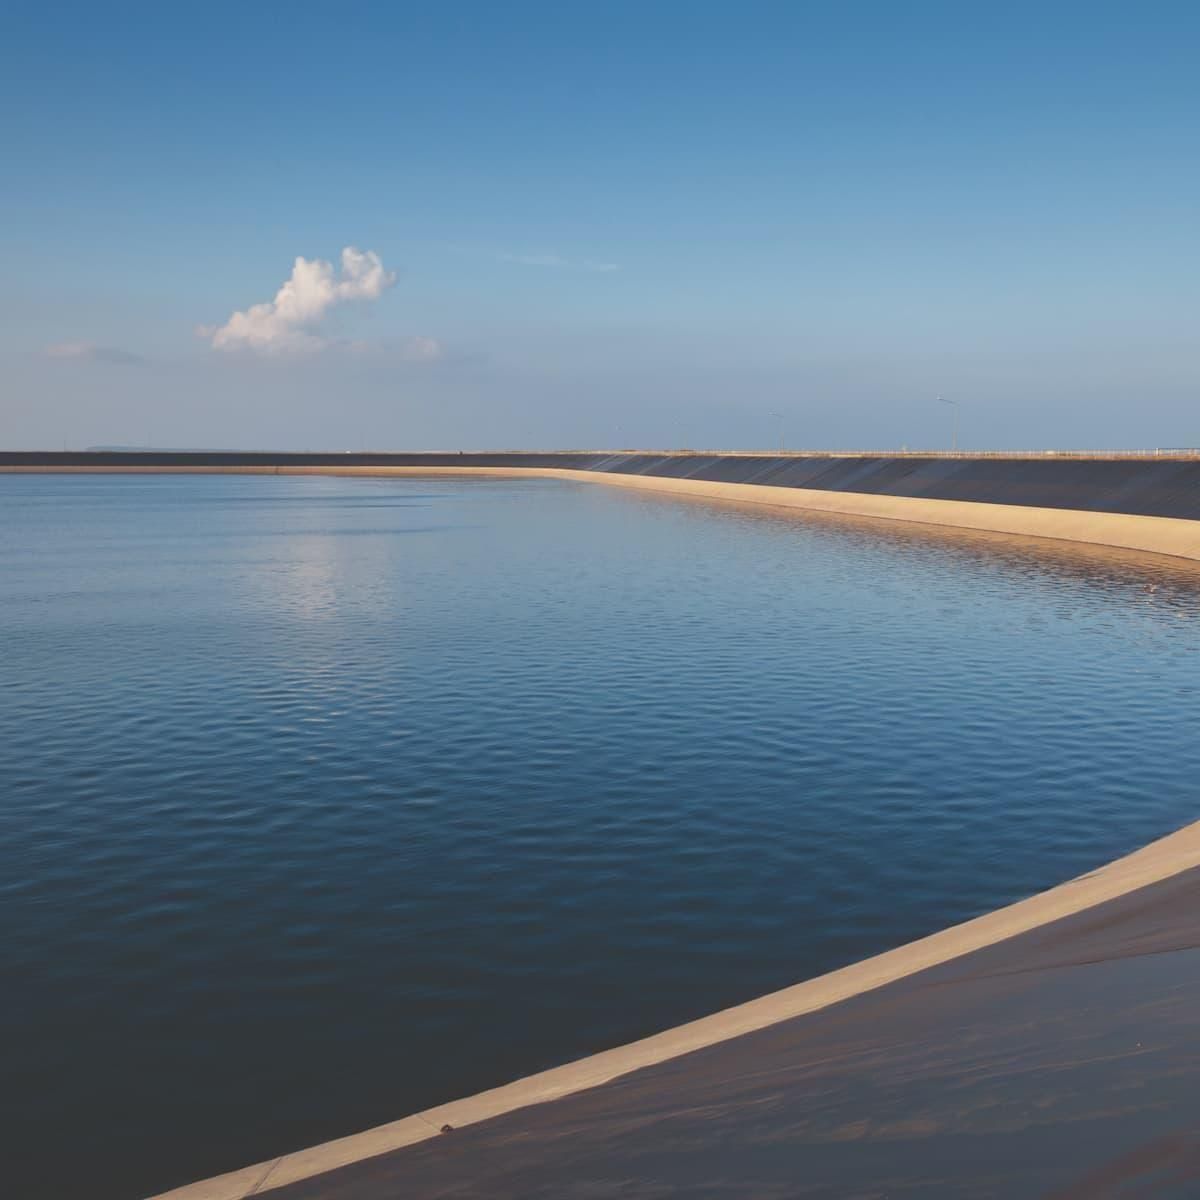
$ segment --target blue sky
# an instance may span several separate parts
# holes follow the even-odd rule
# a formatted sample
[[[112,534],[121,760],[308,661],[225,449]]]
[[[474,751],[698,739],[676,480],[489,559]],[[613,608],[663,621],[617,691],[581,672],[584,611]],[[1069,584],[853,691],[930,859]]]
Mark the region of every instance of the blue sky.
[[[0,232],[8,283],[0,301],[0,442],[15,446],[111,443],[299,448],[662,445],[835,447],[940,446],[950,434],[939,392],[960,399],[963,444],[980,447],[1200,445],[1200,161],[1199,6],[1192,4],[661,4],[9,5],[0,21]],[[260,340],[216,336],[235,314],[272,300],[298,257],[331,262],[298,323],[254,317]],[[338,266],[345,246],[378,255],[380,272],[348,280]]]

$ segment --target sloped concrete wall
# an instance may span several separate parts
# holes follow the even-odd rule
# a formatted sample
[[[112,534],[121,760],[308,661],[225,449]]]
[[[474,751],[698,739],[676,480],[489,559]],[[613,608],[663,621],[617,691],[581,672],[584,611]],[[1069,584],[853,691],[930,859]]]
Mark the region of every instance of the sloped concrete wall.
[[[1127,458],[1021,458],[948,456],[856,456],[712,454],[603,454],[591,452],[531,453],[520,452],[379,454],[59,452],[2,452],[0,470],[149,470],[352,471],[426,468],[465,469],[569,470],[874,495],[1180,518],[1200,520],[1200,459],[1167,457]]]
[[[0,452],[0,472],[227,473],[386,475],[450,474],[556,478],[610,484],[671,494],[1088,543],[1200,560],[1200,457],[1079,457],[798,454],[509,453],[343,454],[68,452],[28,453]]]

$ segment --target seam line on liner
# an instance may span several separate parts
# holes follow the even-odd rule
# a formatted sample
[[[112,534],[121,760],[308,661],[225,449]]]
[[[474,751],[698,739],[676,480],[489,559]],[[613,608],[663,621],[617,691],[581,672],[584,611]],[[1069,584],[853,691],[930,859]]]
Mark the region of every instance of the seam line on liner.
[[[269,1183],[270,1178],[283,1163],[290,1159],[306,1152],[308,1148],[306,1147],[300,1150],[284,1154],[270,1163],[264,1173],[244,1196],[243,1200],[262,1194],[264,1190],[274,1190],[274,1186]],[[426,1113],[434,1110],[424,1110],[402,1119],[416,1120],[428,1128],[431,1135],[441,1135],[442,1127],[429,1120]],[[376,1155],[366,1155],[349,1160],[345,1165],[350,1165],[355,1162],[363,1161]],[[380,1155],[393,1152],[394,1148],[379,1151]],[[330,1167],[318,1173],[324,1173],[337,1167]],[[346,1135],[353,1138],[361,1135],[357,1134]],[[299,1178],[309,1178],[311,1175],[304,1175]],[[285,1180],[283,1187],[289,1181]]]
[[[256,1195],[276,1168],[283,1160],[283,1156],[279,1156],[270,1162],[262,1175],[251,1187],[245,1194],[246,1198]]]
[[[1200,942],[1155,949],[1135,950],[1089,958],[1066,959],[1025,967],[1019,967],[1006,971],[993,972],[938,982],[928,986],[934,987],[951,986],[959,983],[1021,977],[1025,975],[1080,967],[1095,966],[1135,959],[1156,957],[1169,954],[1190,953],[1200,950]]]

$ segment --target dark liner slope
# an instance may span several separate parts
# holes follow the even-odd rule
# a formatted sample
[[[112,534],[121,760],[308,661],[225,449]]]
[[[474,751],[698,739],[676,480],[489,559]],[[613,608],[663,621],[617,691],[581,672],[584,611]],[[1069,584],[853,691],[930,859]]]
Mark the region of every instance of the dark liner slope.
[[[587,1091],[519,1110],[271,1191],[272,1200],[382,1200],[386,1197],[590,1198],[626,1195],[744,1200],[792,1197],[990,1198],[1072,1200],[1141,1196],[1184,1199],[1200,1195],[1200,1014],[1194,1000],[1200,936],[1200,870],[1192,870],[836,1005],[641,1070]]]
[[[463,467],[562,469],[854,493],[1190,519],[1200,519],[1200,461],[1189,458],[1134,459],[870,456],[828,456],[689,454],[517,453],[307,454],[275,453],[0,452],[0,468],[35,470],[208,468],[253,470]]]

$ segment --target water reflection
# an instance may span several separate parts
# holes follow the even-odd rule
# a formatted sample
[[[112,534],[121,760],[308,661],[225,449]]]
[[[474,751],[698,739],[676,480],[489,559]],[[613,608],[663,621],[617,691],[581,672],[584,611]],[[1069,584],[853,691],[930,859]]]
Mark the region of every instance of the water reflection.
[[[3,641],[0,953],[4,954],[0,1020],[23,1033],[8,1050],[17,1194],[130,1197],[367,1126],[691,1018],[920,935],[1092,867],[1197,817],[1200,568],[1119,551],[543,481],[7,477],[0,478],[0,637]],[[78,1131],[72,1158],[55,1153],[60,1128]]]

